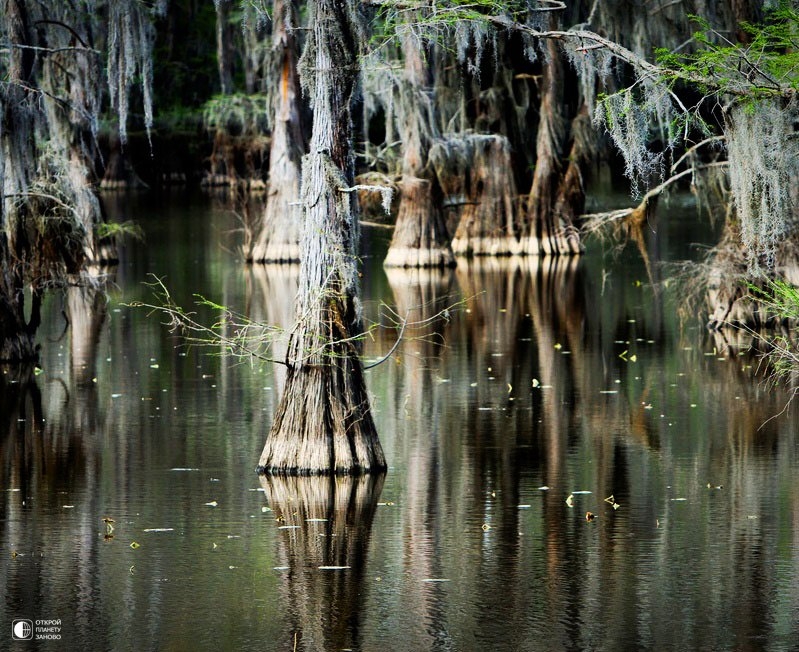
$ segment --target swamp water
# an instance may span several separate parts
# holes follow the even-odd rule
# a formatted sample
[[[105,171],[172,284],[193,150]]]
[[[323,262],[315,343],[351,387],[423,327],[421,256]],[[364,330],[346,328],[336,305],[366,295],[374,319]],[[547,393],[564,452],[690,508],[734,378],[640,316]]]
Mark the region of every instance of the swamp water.
[[[414,321],[464,300],[427,330],[411,329],[391,360],[367,372],[375,419],[391,470],[381,479],[260,479],[253,473],[283,382],[279,366],[242,364],[182,347],[157,318],[126,304],[153,300],[147,274],[161,276],[177,301],[189,308],[194,291],[249,316],[287,326],[291,320],[296,269],[245,266],[235,259],[235,220],[203,203],[119,197],[114,219],[136,219],[148,233],[145,243],[127,242],[106,303],[76,292],[51,299],[41,333],[43,373],[23,377],[7,368],[0,397],[0,580],[4,597],[0,649],[93,650],[770,650],[795,649],[799,640],[799,415],[783,391],[771,389],[753,372],[758,360],[739,354],[692,319],[680,327],[674,290],[654,291],[649,280],[663,274],[656,263],[699,255],[688,243],[712,237],[696,232],[694,211],[675,209],[647,239],[650,267],[632,244],[618,256],[601,256],[595,242],[581,261],[489,260],[464,263],[451,272],[384,271],[380,265],[390,231],[365,229],[363,282],[366,318],[380,320],[380,301]],[[59,641],[12,642],[12,621],[58,621]],[[387,327],[366,342],[365,356],[372,361],[390,349],[397,331]]]

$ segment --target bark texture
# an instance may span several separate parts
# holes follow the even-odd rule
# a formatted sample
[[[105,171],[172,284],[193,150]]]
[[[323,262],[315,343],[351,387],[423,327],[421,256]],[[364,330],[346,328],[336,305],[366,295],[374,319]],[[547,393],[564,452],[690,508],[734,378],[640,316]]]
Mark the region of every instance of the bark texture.
[[[543,67],[540,103],[540,118],[538,130],[536,153],[536,165],[531,192],[528,201],[528,219],[530,223],[531,233],[529,246],[530,252],[548,255],[577,254],[582,251],[579,235],[567,214],[556,211],[555,207],[563,173],[562,162],[566,137],[566,121],[564,116],[563,87],[564,67],[557,44],[549,39],[543,46],[546,50],[546,61]],[[576,188],[572,181],[571,192]]]
[[[503,255],[527,253],[524,229],[515,219],[515,208],[516,186],[512,171],[510,145],[506,137],[498,135],[472,135],[464,137],[463,143],[456,147],[456,157],[464,158],[467,163],[462,191],[453,196],[453,200],[463,206],[452,243],[452,249],[456,255]],[[437,166],[440,180],[464,165],[451,165],[449,148],[445,145],[441,150],[441,161]],[[441,185],[455,190],[462,184],[448,180]]]
[[[356,28],[348,4],[324,0],[314,3],[313,27],[301,62],[303,85],[312,102],[314,117],[309,154],[303,158],[301,197],[305,214],[302,238],[302,255],[297,306],[297,322],[288,346],[286,386],[259,462],[258,471],[269,474],[307,475],[320,474],[354,474],[385,471],[386,464],[371,414],[357,342],[353,339],[360,331],[357,273],[355,254],[358,237],[355,192],[347,192],[353,184],[351,104],[357,81]]]
[[[278,90],[273,94],[274,116],[269,165],[267,198],[258,236],[249,259],[256,263],[279,262],[298,262],[300,258],[299,238],[302,221],[302,208],[299,203],[300,190],[301,160],[304,145],[300,89],[297,68],[298,49],[294,30],[298,24],[296,3],[289,0],[276,0],[274,7],[273,51],[280,65],[275,76],[279,84]]]

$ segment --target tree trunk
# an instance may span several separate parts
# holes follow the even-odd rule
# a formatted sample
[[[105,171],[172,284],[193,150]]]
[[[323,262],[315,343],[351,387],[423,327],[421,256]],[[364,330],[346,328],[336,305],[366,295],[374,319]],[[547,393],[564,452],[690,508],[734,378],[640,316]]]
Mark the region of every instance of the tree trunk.
[[[357,37],[347,4],[328,0],[314,2],[313,27],[301,61],[306,93],[312,100],[314,118],[309,154],[303,158],[301,198],[305,209],[299,291],[297,301],[297,324],[290,338],[286,386],[259,462],[258,472],[270,474],[302,475],[325,474],[353,474],[385,471],[386,463],[370,411],[359,350],[354,338],[360,331],[356,258],[358,231],[356,193],[346,192],[355,180],[352,147],[351,103],[357,79]]]
[[[35,343],[35,335],[39,319],[39,296],[34,294],[33,313],[29,324],[25,320],[23,281],[20,271],[19,262],[14,260],[9,252],[6,234],[0,232],[0,361],[4,362],[35,361],[39,355]]]
[[[540,117],[536,153],[536,166],[527,209],[531,232],[529,247],[530,253],[539,253],[547,255],[577,254],[582,251],[579,235],[565,214],[558,214],[555,208],[559,187],[561,183],[563,150],[566,132],[566,125],[563,113],[564,108],[563,87],[564,67],[557,43],[549,39],[544,46],[547,50],[546,60],[543,66],[540,105]]]
[[[221,94],[228,95],[233,92],[232,72],[233,64],[233,49],[231,39],[231,27],[229,17],[232,0],[215,0],[216,16],[216,38],[217,62]]]
[[[404,76],[401,81],[399,114],[403,123],[401,131],[404,141],[400,205],[394,233],[384,264],[388,267],[441,267],[454,265],[454,258],[449,243],[449,236],[433,189],[434,179],[429,178],[427,161],[431,138],[436,127],[433,106],[428,93],[427,83],[429,71],[423,60],[423,42],[411,29],[401,38],[404,58]]]
[[[300,260],[299,238],[302,221],[302,209],[299,204],[301,165],[301,158],[304,145],[300,92],[297,70],[297,45],[293,30],[297,25],[297,7],[292,0],[276,0],[274,5],[273,52],[279,54],[279,90],[274,96],[274,118],[270,155],[267,198],[258,237],[248,260],[255,263],[278,262],[296,262]]]
[[[26,48],[11,48],[9,56],[7,75],[8,83],[0,91],[0,180],[3,197],[0,203],[0,361],[17,361],[36,360],[37,354],[34,339],[37,321],[26,324],[24,305],[24,267],[31,255],[27,221],[30,213],[28,203],[22,200],[34,174],[35,156],[33,146],[35,115],[30,106],[33,94],[30,90],[35,62],[34,50]],[[9,42],[24,45],[29,44],[29,19],[24,3],[14,0],[5,0],[3,10]]]
[[[470,166],[468,170],[463,201],[464,205],[451,247],[456,255],[497,255],[524,254],[527,241],[520,225],[516,222],[514,202],[516,194],[516,187],[513,175],[509,141],[503,135],[473,135],[467,137]]]

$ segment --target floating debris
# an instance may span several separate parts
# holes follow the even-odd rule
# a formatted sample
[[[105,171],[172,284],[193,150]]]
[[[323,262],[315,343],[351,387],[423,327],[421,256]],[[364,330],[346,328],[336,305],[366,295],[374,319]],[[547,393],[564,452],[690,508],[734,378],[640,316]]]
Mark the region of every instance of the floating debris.
[[[492,529],[490,525],[487,523],[485,523],[481,526],[483,531],[488,531]]]
[[[143,532],[151,532],[155,533],[168,532],[173,532],[175,528],[148,528],[143,530]]]
[[[130,543],[130,548],[134,549],[138,549],[140,546],[140,544],[135,541],[134,541]]]
[[[301,527],[298,525],[285,525],[277,527],[280,530],[285,530],[298,529]]]
[[[574,498],[573,494],[570,494],[565,501],[568,507],[571,508],[574,506]]]
[[[214,501],[207,502],[206,501],[205,506],[216,507],[218,506],[218,502],[214,500]]]
[[[549,491],[550,489],[550,487],[546,485],[545,485],[538,487],[538,490],[541,491]]]
[[[604,501],[612,506],[614,510],[617,510],[620,506],[615,500],[615,499],[614,495],[610,495],[610,496],[604,499]]]
[[[190,472],[197,471],[201,470],[199,468],[181,467],[174,467],[169,469],[170,471],[181,472]]]
[[[540,387],[540,382],[537,378],[533,378],[532,381],[532,386],[533,388],[537,388]]]
[[[589,522],[595,520],[596,516],[595,514],[589,511],[587,511],[585,515],[585,519]]]
[[[352,567],[348,566],[342,566],[330,565],[328,566],[318,566],[319,571],[320,570],[342,570],[349,569]]]
[[[420,581],[427,583],[435,583],[450,582],[451,580],[447,578],[425,578]]]
[[[529,504],[519,504],[518,506],[517,504],[517,509],[527,509],[531,508],[531,505]]]
[[[588,495],[593,493],[592,491],[586,490],[576,490],[571,493],[574,495]]]

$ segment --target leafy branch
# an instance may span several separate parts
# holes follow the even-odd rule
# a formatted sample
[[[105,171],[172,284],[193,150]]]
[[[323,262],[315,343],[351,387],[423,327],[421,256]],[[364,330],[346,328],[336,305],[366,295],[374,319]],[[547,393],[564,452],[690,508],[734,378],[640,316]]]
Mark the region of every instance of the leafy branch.
[[[288,360],[275,358],[272,353],[276,341],[287,339],[288,332],[284,329],[256,321],[198,294],[194,295],[197,311],[186,310],[175,301],[162,279],[154,276],[153,282],[145,284],[153,289],[154,303],[135,301],[126,305],[133,308],[143,308],[149,311],[147,315],[158,314],[164,318],[162,324],[168,328],[169,332],[178,334],[183,338],[185,345],[219,349],[216,354],[233,356],[243,361],[269,362],[289,366]],[[365,364],[364,369],[371,369],[387,361],[395,352],[401,342],[410,339],[417,340],[427,340],[429,335],[419,334],[409,339],[406,334],[414,331],[420,333],[436,322],[449,320],[453,312],[467,300],[456,301],[432,315],[416,320],[409,319],[412,312],[426,308],[424,304],[408,310],[403,317],[385,303],[380,304],[382,315],[389,324],[372,322],[364,331],[344,341],[361,341],[367,338],[374,339],[375,331],[382,328],[395,328],[398,332],[397,339],[388,352],[376,361]],[[201,310],[210,310],[218,316],[209,325],[200,316]],[[333,351],[335,342],[326,342],[324,346],[327,355],[335,357]],[[310,357],[313,352],[305,352],[305,357]]]

